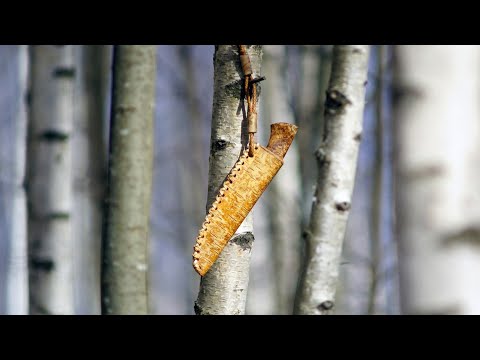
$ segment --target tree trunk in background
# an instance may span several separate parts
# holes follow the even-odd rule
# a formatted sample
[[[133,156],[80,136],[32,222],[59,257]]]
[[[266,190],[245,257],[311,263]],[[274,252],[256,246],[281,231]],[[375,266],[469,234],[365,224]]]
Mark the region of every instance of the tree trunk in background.
[[[225,178],[238,159],[242,150],[247,144],[248,138],[246,118],[246,101],[243,112],[240,106],[243,75],[239,60],[238,45],[219,45],[215,47],[214,60],[214,88],[212,122],[211,144],[207,208],[208,210]],[[250,213],[221,253],[211,268],[201,280],[199,293],[195,306],[195,314],[245,314],[245,309],[249,276],[249,266],[251,250],[254,240],[252,218],[252,213]],[[262,55],[262,46],[258,45],[247,46],[254,77],[259,77]]]
[[[383,160],[383,103],[385,60],[383,45],[376,45],[377,62],[375,100],[376,111],[375,118],[375,156],[371,194],[372,198],[371,203],[370,228],[371,249],[370,250],[370,285],[367,308],[367,313],[372,315],[376,313],[376,301],[381,273],[382,252],[381,239],[382,215],[383,169],[384,165]]]
[[[205,203],[205,197],[204,188],[198,186],[200,177],[202,179],[206,178],[207,167],[203,165],[202,157],[204,159],[205,152],[208,148],[208,138],[205,142],[202,133],[201,113],[199,99],[201,95],[197,93],[195,84],[197,80],[196,71],[201,69],[196,65],[193,52],[193,46],[189,45],[179,45],[177,50],[183,77],[182,77],[180,93],[182,94],[181,101],[186,110],[186,117],[180,126],[184,127],[185,131],[179,133],[187,134],[187,151],[183,152],[187,158],[177,164],[180,175],[180,182],[182,191],[178,195],[180,201],[181,209],[184,219],[188,219],[188,221],[181,221],[178,234],[181,239],[186,252],[189,254],[192,252],[192,240],[196,235],[198,223],[203,221],[203,210]],[[186,284],[186,293],[185,300],[188,307],[188,312],[192,311],[191,305],[195,300],[198,290],[197,278],[189,275]]]
[[[27,80],[28,72],[28,46],[24,45],[18,45],[16,51],[16,65],[15,63],[17,88],[16,97],[14,105],[15,109],[14,132],[14,144],[12,156],[14,162],[13,167],[13,182],[11,191],[13,204],[9,211],[11,214],[8,259],[6,273],[6,314],[17,315],[23,315],[28,314],[28,275],[27,252],[27,227],[26,198],[24,186],[25,178],[26,147],[27,133],[27,103],[26,105],[28,86]]]
[[[284,164],[269,186],[265,194],[268,200],[268,217],[272,239],[271,248],[273,257],[275,280],[276,303],[275,314],[292,314],[294,298],[299,274],[300,252],[301,208],[301,182],[299,172],[299,154],[296,141],[294,141],[284,160]],[[283,122],[294,123],[294,116],[288,104],[286,77],[285,46],[267,45],[264,49],[264,57],[263,68],[267,81],[262,83],[263,97],[263,110],[260,124],[263,128],[263,132],[266,136],[271,122]]]
[[[324,126],[324,108],[323,104],[324,97],[331,71],[331,45],[302,45],[300,48],[300,79],[298,88],[298,102],[296,116],[299,129],[297,137],[297,141],[300,153],[300,164],[302,187],[302,218],[305,223],[310,209],[310,198],[314,192],[315,166],[314,150],[317,145],[318,139],[322,137]],[[286,73],[282,76],[286,77]]]
[[[31,99],[28,147],[28,172],[27,176],[28,186],[28,214],[30,311],[33,314],[74,314],[72,263],[73,259],[71,210],[72,212],[72,183],[71,138],[73,119],[73,94],[75,73],[74,58],[74,46],[61,45],[31,46],[31,64],[30,68],[31,78]]]
[[[395,84],[396,166],[397,177],[396,192],[397,230],[399,238],[399,259],[402,312],[409,314],[480,314],[480,284],[477,277],[480,272],[480,228],[479,153],[480,134],[479,109],[479,50],[477,46],[397,46],[396,51]]]
[[[147,278],[148,264],[148,246],[152,184],[153,152],[153,126],[155,95],[156,67],[156,47],[143,45],[115,45],[113,57],[113,77],[108,180],[104,232],[102,247],[102,314],[148,314]]]
[[[106,178],[106,148],[104,138],[107,113],[106,102],[108,91],[109,75],[111,62],[110,45],[81,45],[77,54],[78,62],[78,73],[76,87],[75,115],[72,142],[74,148],[73,157],[73,198],[74,204],[72,222],[75,253],[74,264],[74,275],[75,305],[77,314],[100,314],[100,265],[102,217],[102,209]]]
[[[309,229],[305,233],[306,246],[305,263],[296,301],[295,314],[329,314],[333,308],[343,240],[350,207],[356,169],[358,152],[361,137],[367,75],[369,46],[365,45],[335,45],[333,50],[332,71],[325,107],[325,129],[322,143],[316,153],[319,170],[316,190],[314,195]]]

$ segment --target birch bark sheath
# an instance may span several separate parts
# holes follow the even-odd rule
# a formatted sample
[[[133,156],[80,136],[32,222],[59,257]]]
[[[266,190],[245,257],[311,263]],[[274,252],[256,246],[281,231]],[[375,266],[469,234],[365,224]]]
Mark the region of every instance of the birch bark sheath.
[[[103,243],[102,284],[102,314],[148,314],[147,284],[148,245],[152,180],[153,154],[153,129],[155,81],[156,75],[155,46],[133,45],[116,45],[114,49],[112,101],[109,160],[109,173]]]
[[[358,152],[361,135],[368,62],[369,45],[335,45],[333,50],[332,71],[325,106],[325,129],[322,142],[316,153],[319,170],[316,190],[313,199],[309,229],[305,233],[306,246],[305,263],[298,291],[295,310],[295,314],[329,314],[334,306],[341,251],[350,207],[356,169]]]
[[[238,45],[219,45],[215,47],[214,60],[214,90],[212,120],[211,145],[209,164],[209,182],[208,189],[207,212],[226,176],[238,159],[242,149],[247,145],[248,137],[246,119],[246,102],[241,109],[242,70],[240,66],[238,49]],[[250,213],[239,228],[236,233],[225,247],[217,260],[201,280],[199,293],[195,306],[196,315],[223,314],[244,314],[249,276],[249,266],[251,249],[254,242],[252,213]],[[247,46],[254,78],[259,76],[262,56],[262,46],[258,45]]]
[[[6,288],[6,314],[13,315],[28,315],[28,280],[27,247],[27,223],[26,196],[24,187],[27,137],[27,102],[28,83],[27,79],[28,75],[28,45],[18,45],[16,51],[16,78],[13,79],[17,82],[16,102],[11,105],[15,106],[14,133],[14,147],[11,155],[14,160],[13,169],[12,200],[13,202],[11,212],[11,229],[9,233],[9,247],[7,267]]]
[[[106,180],[106,149],[104,137],[107,113],[106,108],[107,87],[111,62],[110,45],[80,45],[77,53],[78,63],[78,75],[76,79],[75,113],[72,143],[75,150],[73,154],[73,197],[75,205],[73,212],[73,240],[75,249],[74,268],[74,282],[76,314],[100,314],[100,265],[102,217],[102,209]]]
[[[61,45],[53,46],[31,46],[31,99],[28,148],[28,212],[29,262],[30,312],[34,314],[73,314],[74,310],[73,298],[72,249],[72,225],[71,221],[72,199],[72,189],[71,136],[73,120],[73,93],[75,72],[74,59],[74,46]]]
[[[479,116],[479,50],[477,46],[398,46],[395,50],[395,95],[394,112],[396,131],[396,173],[398,181],[396,185],[397,231],[399,238],[399,252],[401,307],[404,314],[480,314],[480,283],[477,278],[480,271],[480,233],[479,146],[480,127]]]

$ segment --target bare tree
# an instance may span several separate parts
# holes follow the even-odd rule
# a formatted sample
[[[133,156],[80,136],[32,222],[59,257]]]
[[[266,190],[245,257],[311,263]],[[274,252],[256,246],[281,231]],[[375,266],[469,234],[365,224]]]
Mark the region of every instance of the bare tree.
[[[34,314],[72,314],[74,310],[73,300],[72,247],[72,224],[71,220],[72,202],[72,186],[71,138],[73,119],[73,93],[75,72],[74,59],[74,46],[58,45],[56,46],[32,46],[30,67],[31,81],[30,90],[31,98],[28,149],[28,169],[27,173],[28,189],[28,212],[30,312]]]
[[[376,48],[377,52],[376,60],[377,64],[375,98],[376,111],[375,118],[375,157],[373,174],[372,189],[370,224],[370,246],[370,285],[367,309],[368,314],[376,314],[376,301],[381,273],[381,262],[382,258],[381,235],[382,200],[383,178],[383,169],[384,165],[383,158],[383,104],[384,82],[385,65],[384,46],[379,44]]]
[[[301,226],[301,182],[299,172],[300,163],[297,141],[293,141],[290,152],[286,155],[285,164],[272,181],[265,195],[268,200],[268,215],[269,227],[273,243],[271,247],[275,280],[276,305],[275,314],[291,314],[293,310],[294,297],[299,274],[300,258],[300,243],[299,230]],[[268,80],[263,85],[263,110],[261,123],[266,125],[279,121],[290,123],[294,123],[294,118],[292,110],[288,105],[287,89],[285,79],[286,75],[285,46],[273,45],[265,45],[263,62],[264,74]],[[269,127],[265,126],[265,130]]]
[[[214,88],[209,176],[207,210],[212,204],[225,178],[238,159],[243,147],[248,143],[245,117],[241,107],[242,71],[239,60],[239,53],[236,45],[216,45],[214,56]],[[244,314],[249,276],[249,266],[251,250],[254,240],[252,218],[251,212],[221,253],[215,263],[201,280],[199,293],[195,306],[195,314]],[[250,45],[248,49],[254,76],[259,76],[262,57],[262,45]]]
[[[480,234],[479,148],[480,123],[479,118],[479,50],[477,46],[397,46],[395,50],[395,104],[394,109],[396,142],[395,146],[396,162],[396,193],[397,229],[399,244],[400,285],[402,313],[410,314],[480,314],[480,284],[478,280],[480,269],[480,249],[478,245]]]
[[[316,153],[319,170],[316,189],[313,201],[309,228],[305,233],[306,248],[305,263],[296,299],[295,314],[327,314],[333,309],[343,240],[350,207],[355,175],[359,145],[361,138],[365,91],[367,75],[369,46],[365,45],[335,45],[333,50],[332,71],[325,106],[325,129],[322,142]]]
[[[110,45],[81,45],[77,52],[78,74],[76,78],[75,111],[72,144],[75,150],[73,154],[73,198],[74,204],[72,222],[75,253],[74,262],[74,285],[76,309],[77,314],[100,314],[100,264],[102,217],[102,208],[106,179],[106,154],[105,129],[107,122],[107,100],[110,64],[111,66]]]
[[[0,122],[0,141],[1,145],[0,156],[0,314],[23,315],[28,314],[28,286],[26,197],[24,188],[25,180],[26,146],[27,133],[28,51],[28,45],[5,45],[0,48],[0,64],[1,78],[0,83],[4,84],[0,98],[0,107],[2,111]]]
[[[147,284],[148,243],[152,182],[153,150],[153,128],[155,83],[156,75],[155,46],[137,45],[115,45],[113,57],[113,78],[108,176],[108,183],[102,255],[102,314],[148,314]]]
[[[319,94],[324,94],[327,88],[331,70],[331,45],[298,45],[299,55],[299,64],[300,70],[297,88],[295,114],[299,126],[298,141],[298,146],[300,154],[299,160],[301,173],[303,206],[302,211],[302,219],[305,224],[310,208],[309,200],[314,191],[315,179],[315,161],[314,152],[317,145],[318,138],[322,136],[324,127],[324,98]]]

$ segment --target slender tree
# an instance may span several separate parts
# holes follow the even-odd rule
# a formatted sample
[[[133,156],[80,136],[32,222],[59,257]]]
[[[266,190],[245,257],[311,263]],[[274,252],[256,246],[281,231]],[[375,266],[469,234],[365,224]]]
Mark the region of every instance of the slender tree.
[[[289,152],[286,156],[285,163],[271,183],[265,194],[268,200],[268,213],[269,227],[272,239],[271,250],[273,256],[276,300],[275,314],[291,314],[293,310],[294,297],[299,274],[300,258],[300,239],[298,232],[301,227],[301,182],[299,174],[299,152],[297,146],[297,141],[294,141]],[[264,135],[269,135],[267,129],[271,122],[283,122],[294,123],[293,113],[288,104],[286,77],[286,51],[285,46],[271,45],[265,45],[264,50],[263,67],[264,73],[268,80],[263,86],[264,93],[263,100],[262,124],[264,124]]]
[[[74,46],[60,45],[52,46],[31,46],[30,51],[31,58],[30,67],[31,81],[30,88],[31,104],[29,114],[27,183],[28,189],[28,237],[30,308],[31,314],[72,314],[74,310],[73,298],[72,249],[72,188],[71,138],[73,119],[73,94],[75,73],[74,56]]]
[[[383,158],[383,105],[384,83],[385,63],[384,56],[385,50],[383,45],[378,45],[376,49],[377,72],[375,99],[376,112],[375,117],[375,160],[372,180],[372,188],[371,192],[372,196],[371,204],[370,227],[371,248],[370,251],[370,285],[367,309],[368,314],[376,314],[376,300],[379,288],[381,262],[382,258],[381,235],[382,200],[383,178],[383,169],[384,165]]]
[[[5,45],[0,47],[0,83],[8,85],[1,88],[0,105],[2,112],[0,119],[0,214],[0,314],[19,315],[28,314],[27,226],[25,183],[26,144],[27,130],[27,98],[28,86],[27,82],[28,68],[28,45]]]
[[[310,201],[315,183],[315,159],[314,152],[317,145],[318,138],[322,136],[324,127],[324,98],[318,94],[324,94],[327,89],[331,70],[331,45],[301,45],[299,48],[300,56],[299,67],[300,67],[298,91],[296,101],[297,103],[295,115],[299,126],[298,139],[297,141],[300,154],[300,164],[302,187],[302,219],[304,224],[307,222],[308,214],[310,210]]]
[[[396,172],[396,193],[397,229],[399,248],[400,283],[402,312],[408,314],[480,314],[480,284],[478,280],[480,269],[480,191],[478,186],[480,175],[478,164],[480,160],[479,83],[479,50],[477,46],[397,46],[395,52],[394,85],[394,101]]]
[[[216,195],[226,176],[237,161],[242,149],[247,145],[248,138],[246,118],[246,111],[241,110],[242,70],[240,65],[238,47],[234,45],[216,45],[214,55],[214,89],[208,189],[207,210],[215,199]],[[201,280],[199,293],[195,306],[195,314],[244,314],[245,310],[249,273],[250,256],[254,238],[253,234],[252,213],[250,213],[229,242],[211,268]],[[251,62],[254,77],[259,76],[262,57],[262,46],[258,45],[247,46]]]
[[[305,233],[306,249],[304,268],[297,294],[295,310],[296,314],[328,314],[334,306],[340,258],[345,230],[350,207],[355,175],[359,145],[361,138],[365,91],[368,63],[369,45],[335,45],[333,50],[332,71],[325,104],[325,129],[322,142],[316,153],[319,170],[316,189],[312,204],[312,210],[309,227]]]
[[[111,64],[110,45],[81,45],[77,52],[78,74],[76,78],[75,111],[72,144],[75,150],[73,154],[73,198],[74,204],[72,222],[75,253],[74,262],[74,282],[76,313],[81,314],[100,314],[100,264],[102,216],[102,208],[106,179],[106,152],[105,129],[107,122],[107,101],[110,62]]]
[[[132,45],[115,45],[113,57],[113,78],[107,196],[102,253],[102,314],[148,314],[147,282],[148,245],[152,179],[153,153],[153,129],[155,82],[156,76],[156,46]]]

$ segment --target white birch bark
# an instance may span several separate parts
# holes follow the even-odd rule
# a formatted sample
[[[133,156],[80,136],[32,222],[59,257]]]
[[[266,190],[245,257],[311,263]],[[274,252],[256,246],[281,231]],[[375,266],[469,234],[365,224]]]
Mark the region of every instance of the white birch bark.
[[[71,219],[72,201],[71,138],[73,119],[73,93],[75,72],[74,61],[74,46],[64,45],[31,46],[31,99],[28,150],[28,193],[29,212],[28,229],[29,245],[30,313],[35,314],[74,314],[73,298],[72,249]]]
[[[361,136],[367,74],[369,45],[335,45],[333,50],[332,71],[325,107],[325,129],[322,142],[316,153],[319,169],[316,191],[312,203],[312,210],[309,228],[305,234],[306,246],[305,263],[296,301],[295,314],[329,314],[334,307],[340,259],[354,183],[358,152]]]
[[[480,284],[477,277],[480,272],[480,192],[478,184],[480,180],[478,166],[480,158],[479,83],[479,48],[475,46],[397,46],[396,51],[395,85],[396,165],[396,194],[397,228],[399,239],[399,255],[401,302],[402,312],[408,314],[480,314]]]
[[[299,234],[301,227],[301,182],[299,172],[299,154],[297,141],[294,141],[284,160],[284,164],[269,186],[265,194],[268,200],[268,219],[270,224],[275,280],[276,305],[275,313],[284,315],[293,313],[293,305],[299,272],[301,238]],[[279,122],[295,123],[292,110],[288,105],[288,99],[286,79],[285,46],[273,45],[265,45],[264,50],[264,58],[263,67],[267,81],[262,84],[263,96],[263,112],[260,121],[267,136],[270,123]]]
[[[247,145],[248,137],[246,120],[246,100],[244,105],[245,114],[241,107],[241,91],[243,84],[243,75],[239,60],[238,45],[216,45],[214,56],[214,88],[212,121],[211,144],[207,206],[209,208],[226,176],[238,159],[243,148]],[[246,302],[249,274],[250,255],[254,239],[253,232],[252,211],[244,221],[211,268],[201,280],[199,293],[195,306],[195,313],[204,315],[213,314],[224,314],[239,315],[245,313]],[[259,77],[262,55],[262,45],[247,45],[247,49],[251,62],[254,77]]]
[[[103,199],[106,180],[106,148],[104,138],[107,114],[106,107],[106,99],[108,92],[110,65],[111,65],[110,46],[106,45],[81,45],[77,52],[78,76],[76,76],[75,112],[72,139],[72,145],[75,150],[72,154],[73,158],[73,198],[74,204],[72,220],[73,232],[73,241],[75,250],[74,265],[74,284],[76,313],[89,315],[100,314],[100,263]]]
[[[27,252],[27,226],[26,199],[24,186],[25,176],[26,148],[27,126],[27,106],[26,102],[27,98],[28,54],[28,46],[24,45],[18,45],[16,51],[16,62],[15,67],[17,76],[15,79],[18,83],[13,87],[17,88],[16,95],[16,102],[12,104],[15,108],[14,131],[14,145],[12,154],[10,154],[14,160],[13,168],[12,199],[11,216],[10,228],[8,241],[9,245],[6,280],[6,308],[5,313],[11,315],[23,315],[28,314],[28,275]]]

